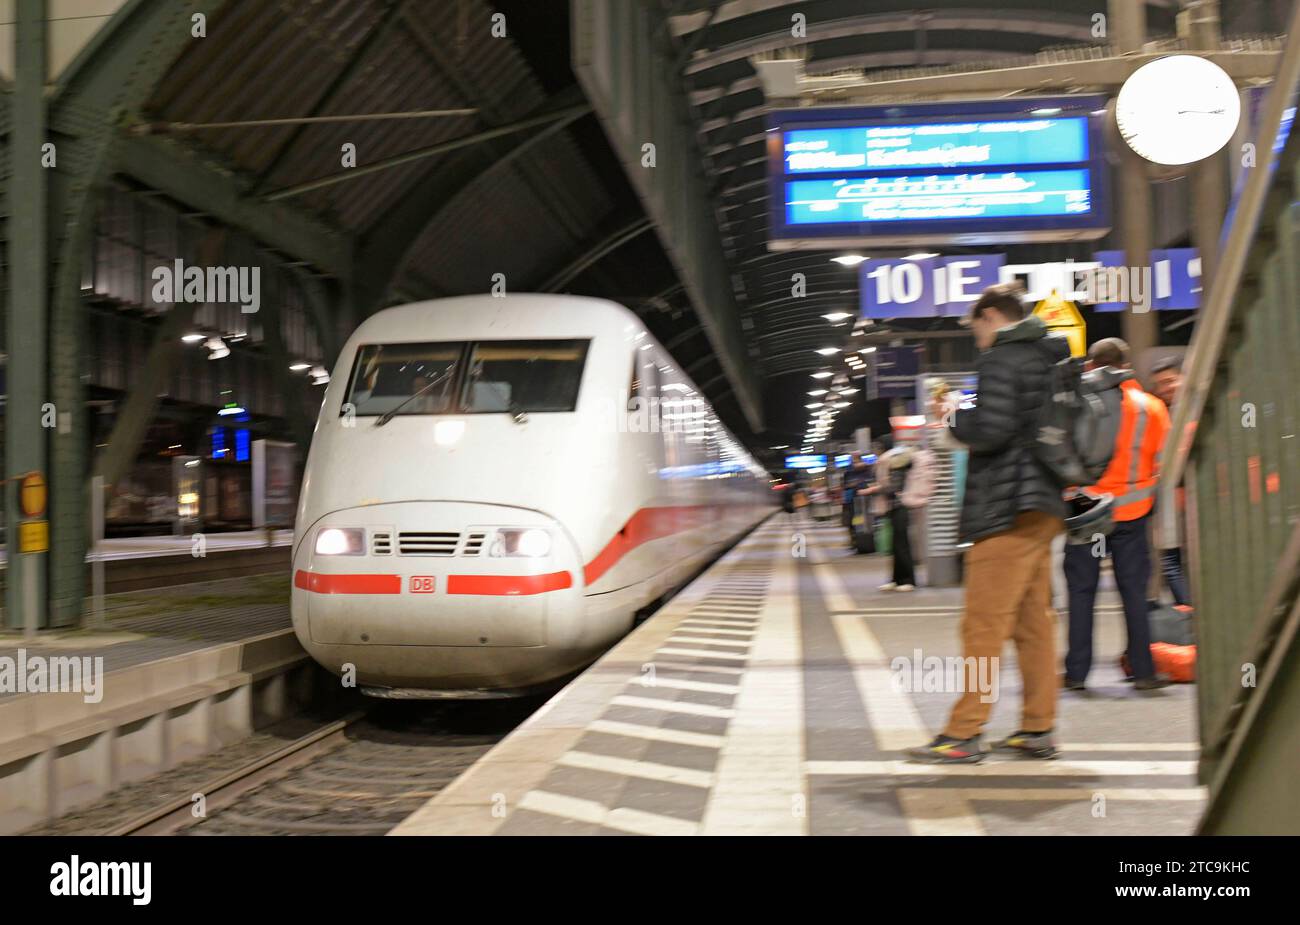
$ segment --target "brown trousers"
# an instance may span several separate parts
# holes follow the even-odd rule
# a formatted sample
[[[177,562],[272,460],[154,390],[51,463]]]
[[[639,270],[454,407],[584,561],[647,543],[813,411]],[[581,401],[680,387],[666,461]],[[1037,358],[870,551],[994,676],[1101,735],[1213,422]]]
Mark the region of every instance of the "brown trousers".
[[[1053,728],[1059,684],[1056,662],[1057,615],[1051,606],[1051,542],[1065,528],[1061,519],[1037,511],[1018,514],[1011,529],[975,542],[965,556],[965,604],[961,627],[963,655],[966,660],[965,692],[954,707],[944,734],[964,740],[981,732],[993,706],[979,689],[978,660],[1000,658],[1006,640],[1014,639],[1023,683],[1022,730],[1036,732]]]

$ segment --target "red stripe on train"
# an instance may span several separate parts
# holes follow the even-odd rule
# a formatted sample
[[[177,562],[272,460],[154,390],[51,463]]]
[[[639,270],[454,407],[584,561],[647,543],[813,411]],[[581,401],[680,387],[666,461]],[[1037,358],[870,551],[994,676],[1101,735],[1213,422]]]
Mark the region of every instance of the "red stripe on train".
[[[584,567],[584,578],[587,586],[591,586],[623,557],[640,545],[703,525],[714,517],[718,507],[712,505],[695,505],[689,506],[642,508],[636,512],[593,560]]]
[[[526,576],[482,575],[448,575],[446,594],[499,595],[517,596],[542,593],[570,588],[573,583],[571,574],[567,570],[540,575]]]
[[[315,573],[299,569],[295,574],[294,587],[322,594],[401,594],[401,576],[388,574],[335,574]]]

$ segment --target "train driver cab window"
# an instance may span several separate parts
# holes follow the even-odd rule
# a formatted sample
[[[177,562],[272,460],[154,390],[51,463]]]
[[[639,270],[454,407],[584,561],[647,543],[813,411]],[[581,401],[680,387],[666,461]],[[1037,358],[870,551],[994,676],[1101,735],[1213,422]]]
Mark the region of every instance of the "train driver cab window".
[[[517,341],[483,341],[472,344],[461,400],[463,410],[468,413],[572,412],[575,408],[589,340],[521,340]]]
[[[359,351],[347,400],[357,416],[395,414],[401,415],[449,413],[456,369],[463,350],[463,343],[405,343],[382,345],[364,345]]]

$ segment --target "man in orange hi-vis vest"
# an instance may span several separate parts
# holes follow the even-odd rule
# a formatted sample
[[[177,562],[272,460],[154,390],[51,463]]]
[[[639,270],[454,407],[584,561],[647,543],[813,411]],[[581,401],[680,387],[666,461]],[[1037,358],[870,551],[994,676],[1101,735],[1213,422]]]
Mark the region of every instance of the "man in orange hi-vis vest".
[[[1066,657],[1064,686],[1071,690],[1082,690],[1092,662],[1094,607],[1102,556],[1111,555],[1114,576],[1122,599],[1127,628],[1128,656],[1137,690],[1152,690],[1168,683],[1156,675],[1151,655],[1147,592],[1151,569],[1148,530],[1158,475],[1158,459],[1171,425],[1165,404],[1139,387],[1130,365],[1128,344],[1117,338],[1105,338],[1090,347],[1087,366],[1118,378],[1122,394],[1122,417],[1111,462],[1092,491],[1113,494],[1115,527],[1109,536],[1099,536],[1091,543],[1066,546],[1064,568],[1069,594],[1069,645]]]

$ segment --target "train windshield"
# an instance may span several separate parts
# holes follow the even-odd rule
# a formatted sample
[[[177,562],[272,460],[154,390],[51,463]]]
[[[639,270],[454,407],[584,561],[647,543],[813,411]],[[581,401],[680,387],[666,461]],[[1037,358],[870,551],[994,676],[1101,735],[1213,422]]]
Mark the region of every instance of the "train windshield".
[[[348,400],[356,415],[411,414],[435,414],[451,412],[455,375],[464,347],[462,343],[407,343],[387,345],[365,345],[359,351]]]
[[[483,341],[472,344],[461,397],[461,410],[467,413],[512,412],[569,412],[575,408],[589,340],[520,340],[516,341]]]
[[[570,412],[575,408],[589,340],[521,340],[501,341],[376,344],[362,346],[358,352],[348,397],[340,413],[362,416],[391,416],[466,413]]]

